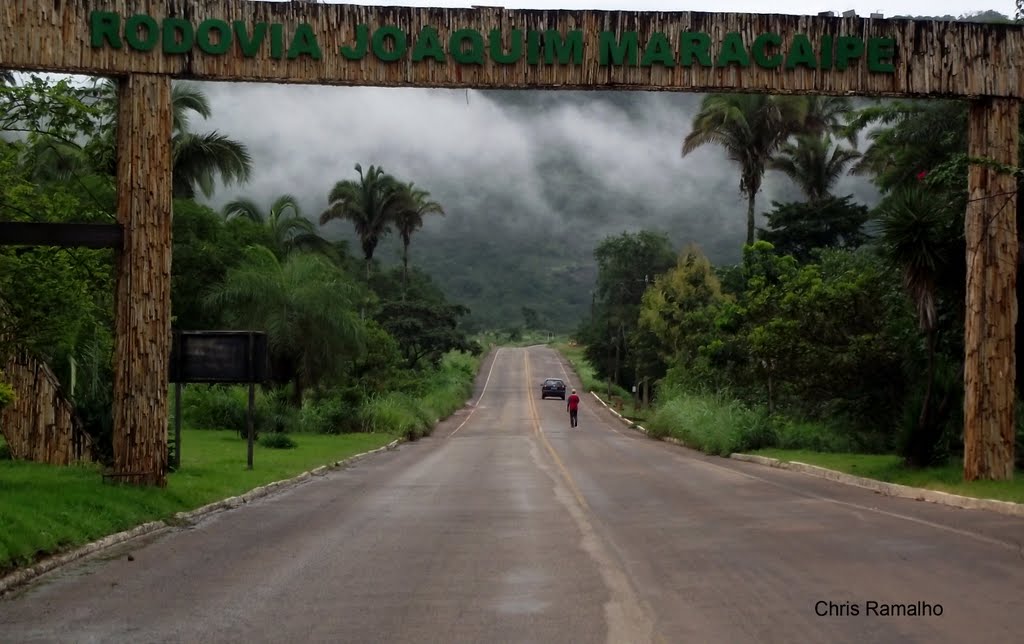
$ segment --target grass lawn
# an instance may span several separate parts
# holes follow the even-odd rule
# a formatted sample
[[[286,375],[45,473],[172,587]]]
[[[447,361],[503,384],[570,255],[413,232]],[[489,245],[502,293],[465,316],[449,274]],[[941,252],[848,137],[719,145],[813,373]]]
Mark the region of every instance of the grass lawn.
[[[36,557],[69,549],[152,520],[165,519],[180,511],[187,511],[224,498],[235,496],[267,483],[292,477],[304,471],[388,444],[396,437],[385,433],[336,435],[291,434],[298,447],[285,450],[271,449],[254,444],[253,471],[246,470],[246,443],[233,432],[182,429],[182,469],[169,475],[167,489],[145,489],[103,482],[98,467],[58,467],[0,459],[0,574],[33,561]]]
[[[962,480],[962,466],[958,464],[917,470],[908,469],[903,466],[899,457],[891,455],[877,455],[822,453],[798,450],[763,449],[749,453],[775,458],[784,461],[797,461],[872,479],[966,496],[1024,503],[1024,472],[1017,471],[1017,478],[1007,482],[981,481],[967,483]]]

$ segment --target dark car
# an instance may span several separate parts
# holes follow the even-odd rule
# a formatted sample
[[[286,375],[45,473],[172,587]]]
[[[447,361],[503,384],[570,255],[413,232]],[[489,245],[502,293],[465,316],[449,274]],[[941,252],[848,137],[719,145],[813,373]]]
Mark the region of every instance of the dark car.
[[[549,397],[558,397],[565,401],[566,393],[566,385],[561,379],[549,378],[544,381],[541,388],[542,399]]]

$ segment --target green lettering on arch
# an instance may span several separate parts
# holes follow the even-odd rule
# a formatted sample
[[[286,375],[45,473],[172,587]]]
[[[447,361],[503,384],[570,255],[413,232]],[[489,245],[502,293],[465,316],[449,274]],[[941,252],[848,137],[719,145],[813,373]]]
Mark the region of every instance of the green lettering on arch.
[[[162,24],[162,49],[165,54],[184,54],[190,51],[194,43],[194,35],[192,26],[190,22],[186,20],[178,18],[166,18]]]
[[[811,69],[817,68],[817,61],[813,47],[807,36],[803,34],[795,34],[786,59],[785,68],[792,70],[801,65]]]
[[[160,38],[160,30],[154,18],[140,13],[129,18],[125,24],[125,39],[130,47],[138,51],[148,52],[154,49]],[[140,37],[139,32],[140,27],[144,28],[146,33],[145,38]]]
[[[90,38],[91,46],[95,48],[101,47],[106,43],[115,49],[121,49],[122,45],[119,31],[120,29],[120,15],[115,12],[97,11],[93,11],[90,15]]]
[[[507,54],[503,51],[502,38],[502,31],[499,29],[492,29],[489,35],[489,51],[490,59],[499,64],[513,64],[517,62],[522,58],[523,52],[523,41],[524,35],[522,29],[513,29],[510,33],[510,50]]]
[[[295,59],[303,55],[309,56],[314,60],[320,60],[322,56],[321,50],[316,36],[311,27],[308,23],[302,23],[297,27],[287,54],[288,59]]]
[[[200,49],[207,54],[216,55],[222,55],[228,52],[233,43],[232,30],[228,23],[222,20],[216,19],[209,19],[202,22],[199,26],[196,36],[197,43]],[[216,43],[211,36],[215,30],[218,35]]]
[[[458,62],[464,64],[484,64],[484,37],[477,29],[465,28],[457,30],[450,35],[449,46],[450,55]],[[469,49],[464,49],[465,43],[469,43]]]
[[[657,63],[670,68],[675,66],[675,54],[667,37],[663,32],[654,31],[650,37],[644,50],[643,56],[640,62],[641,66],[648,67]]]
[[[413,62],[419,62],[427,58],[433,58],[437,63],[442,63],[446,62],[446,58],[440,39],[438,31],[433,26],[424,26],[421,30],[413,46],[411,57]]]
[[[758,36],[753,43],[751,47],[751,53],[755,63],[762,68],[770,69],[778,67],[783,62],[783,56],[780,51],[769,56],[767,50],[769,46],[780,47],[782,43],[782,39],[779,34],[771,33],[765,33]]]
[[[545,32],[544,45],[545,63],[554,64],[556,57],[559,64],[583,64],[583,32],[579,30],[573,30],[567,33],[564,38],[558,30],[550,29]]]
[[[729,32],[724,37],[716,64],[719,67],[725,67],[731,64],[737,64],[742,68],[746,68],[750,66],[750,60],[744,45],[741,34],[737,32]]]
[[[625,63],[631,66],[636,66],[638,59],[638,31],[628,31],[622,32],[621,39],[616,37],[615,31],[602,31],[599,35],[599,62],[600,66],[621,65]]]
[[[700,65],[706,67],[712,66],[710,53],[711,39],[709,34],[701,32],[681,32],[680,37],[680,65],[687,67],[693,66],[695,57]]]
[[[399,60],[405,55],[408,45],[406,32],[396,26],[390,25],[379,27],[373,34],[371,44],[372,51],[377,58],[385,62],[394,62]],[[394,43],[394,49],[389,50],[386,45],[388,37],[392,39]]]
[[[872,72],[895,73],[895,67],[892,60],[895,55],[895,48],[896,42],[894,38],[876,38],[868,39],[868,70]]]

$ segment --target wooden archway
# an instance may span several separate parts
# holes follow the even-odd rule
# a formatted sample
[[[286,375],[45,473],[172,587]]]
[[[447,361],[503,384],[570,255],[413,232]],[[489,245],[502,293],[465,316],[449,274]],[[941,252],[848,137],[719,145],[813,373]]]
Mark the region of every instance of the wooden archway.
[[[966,229],[968,270],[965,372],[965,474],[968,479],[1012,477],[1014,440],[1016,284],[1017,264],[1016,179],[997,167],[1017,165],[1019,100],[1024,96],[1024,77],[1015,63],[1024,59],[1024,33],[1019,26],[948,22],[719,13],[415,8],[226,0],[6,0],[0,12],[0,68],[112,76],[119,78],[118,163],[118,217],[125,234],[118,260],[114,436],[116,468],[133,483],[161,485],[165,482],[171,267],[171,131],[170,92],[172,79],[408,87],[662,90],[704,92],[750,92],[970,99],[969,154],[995,162],[971,166]]]

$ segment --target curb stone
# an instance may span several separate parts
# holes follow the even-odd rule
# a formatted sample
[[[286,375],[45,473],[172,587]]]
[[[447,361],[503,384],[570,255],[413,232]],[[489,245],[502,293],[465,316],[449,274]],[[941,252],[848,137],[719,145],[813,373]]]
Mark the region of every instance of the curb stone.
[[[407,439],[398,438],[387,445],[321,466],[288,479],[277,481],[255,488],[244,494],[220,500],[190,511],[175,513],[171,519],[144,523],[128,530],[107,536],[68,552],[50,557],[30,566],[16,570],[0,579],[0,597],[36,578],[59,567],[100,551],[136,538],[176,527],[183,523],[193,522],[219,511],[236,508],[252,501],[295,486],[314,477],[322,476],[330,470],[350,465],[374,454],[395,449]]]
[[[764,456],[733,453],[728,457],[734,460],[754,463],[775,468],[799,472],[840,483],[868,489],[887,496],[916,500],[965,509],[985,510],[1009,516],[1024,517],[1024,504],[992,499],[982,499],[881,481],[825,468],[796,461],[784,461]],[[594,391],[589,392],[606,408],[633,428],[650,436],[649,430],[625,418],[598,396]],[[686,447],[685,443],[671,436],[664,436],[660,440],[679,446]]]
[[[966,509],[985,510],[1005,515],[1020,517],[1024,518],[1024,504],[998,500],[970,497],[870,479],[796,461],[782,461],[778,459],[756,455],[733,453],[729,458],[736,460],[755,463],[775,468],[800,472],[813,476],[867,489],[889,496],[927,502]]]

